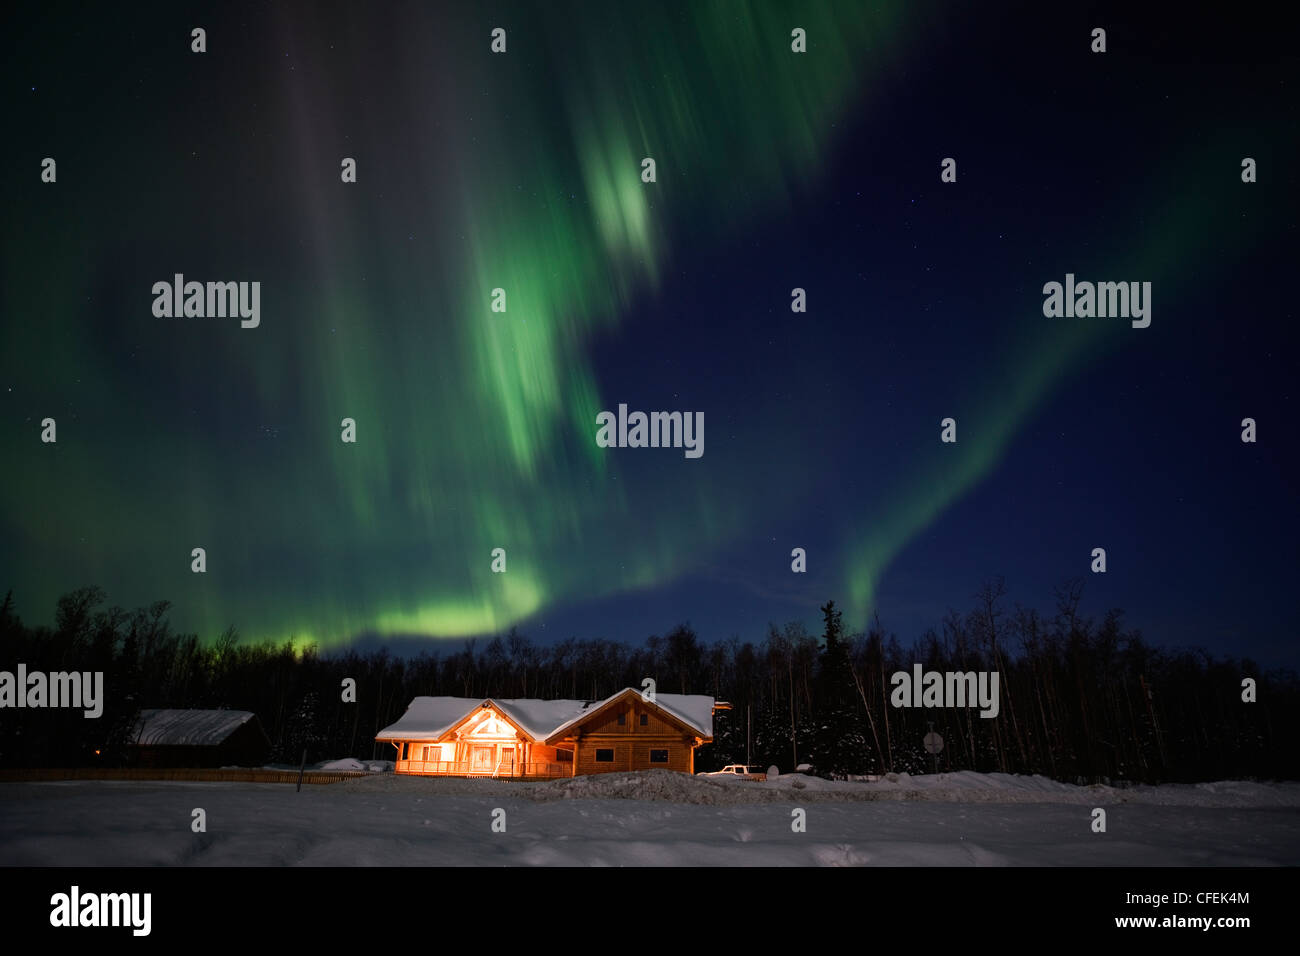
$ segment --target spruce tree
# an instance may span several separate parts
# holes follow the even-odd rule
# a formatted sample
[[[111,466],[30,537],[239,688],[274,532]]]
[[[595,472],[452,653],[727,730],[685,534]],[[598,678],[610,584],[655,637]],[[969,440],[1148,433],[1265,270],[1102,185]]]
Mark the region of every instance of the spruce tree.
[[[829,778],[865,773],[869,764],[869,754],[867,730],[857,698],[851,667],[848,643],[843,631],[842,615],[831,600],[822,607],[824,630],[818,676],[817,712],[815,721],[813,765],[818,775]]]

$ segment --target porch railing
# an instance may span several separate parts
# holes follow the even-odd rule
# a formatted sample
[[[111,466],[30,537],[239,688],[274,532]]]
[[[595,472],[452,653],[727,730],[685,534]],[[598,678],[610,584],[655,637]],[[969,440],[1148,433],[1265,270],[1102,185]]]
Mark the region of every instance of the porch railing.
[[[395,772],[402,773],[432,775],[446,775],[506,778],[540,778],[569,777],[572,773],[572,763],[546,762],[514,763],[503,762],[500,766],[485,767],[466,761],[427,761],[410,759],[396,761]]]

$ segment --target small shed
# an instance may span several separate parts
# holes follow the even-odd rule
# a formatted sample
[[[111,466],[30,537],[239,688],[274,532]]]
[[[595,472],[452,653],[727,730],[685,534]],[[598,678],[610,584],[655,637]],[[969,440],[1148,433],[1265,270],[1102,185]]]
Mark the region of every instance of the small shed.
[[[132,763],[142,767],[185,767],[204,768],[228,766],[263,766],[270,752],[270,742],[256,715],[252,712],[234,710],[147,709],[140,712],[131,737]]]

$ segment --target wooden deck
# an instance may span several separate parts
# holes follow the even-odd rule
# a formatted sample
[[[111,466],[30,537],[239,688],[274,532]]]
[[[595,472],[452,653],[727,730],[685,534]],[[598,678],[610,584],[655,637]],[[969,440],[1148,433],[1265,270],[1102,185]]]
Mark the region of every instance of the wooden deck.
[[[537,763],[504,765],[494,768],[473,767],[469,761],[456,762],[409,760],[397,760],[395,770],[399,774],[432,775],[505,779],[545,779],[566,778],[572,776],[573,763]]]

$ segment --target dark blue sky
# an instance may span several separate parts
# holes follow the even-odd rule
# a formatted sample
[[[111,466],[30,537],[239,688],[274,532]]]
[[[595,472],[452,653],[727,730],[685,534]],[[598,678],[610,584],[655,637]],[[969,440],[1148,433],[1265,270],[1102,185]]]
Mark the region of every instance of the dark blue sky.
[[[667,285],[601,354],[601,370],[636,395],[666,383],[718,403],[760,389],[809,409],[824,452],[801,462],[818,476],[803,507],[754,530],[722,563],[729,567],[655,592],[543,614],[544,631],[635,638],[687,615],[706,637],[759,637],[766,623],[798,617],[815,629],[822,596],[834,596],[835,574],[819,558],[838,554],[842,513],[892,475],[907,476],[916,435],[937,436],[939,417],[960,414],[963,383],[995,397],[1014,383],[997,376],[999,349],[1026,325],[1078,320],[1043,318],[1041,286],[1073,270],[1080,280],[1140,280],[1155,255],[1129,266],[1123,255],[1145,240],[1159,243],[1157,220],[1171,193],[1186,210],[1189,228],[1214,228],[1206,256],[1175,264],[1153,292],[1153,326],[1140,330],[1114,319],[1112,346],[1054,383],[992,471],[901,550],[880,585],[878,614],[886,627],[910,641],[952,608],[965,612],[982,580],[1004,575],[1010,599],[1050,613],[1056,584],[1085,577],[1084,610],[1098,617],[1114,606],[1151,641],[1296,664],[1298,635],[1286,596],[1300,571],[1292,394],[1297,370],[1295,311],[1286,280],[1295,257],[1294,177],[1286,158],[1294,141],[1293,56],[1254,30],[1213,28],[1041,14],[931,24],[929,69],[915,64],[892,78],[872,109],[845,126],[827,178],[801,197],[799,216],[773,215],[738,237],[692,251]],[[1109,54],[1062,54],[1058,31],[1087,34],[1094,21],[1109,26]],[[1177,170],[1190,151],[1207,147],[1220,164],[1209,179],[1184,180]],[[809,548],[811,570],[798,587],[787,583],[789,545]],[[813,302],[808,316],[791,316],[781,305],[796,275]],[[769,447],[743,449],[749,461],[784,457],[787,432],[773,428]],[[1266,181],[1247,187],[1236,174],[1243,154],[1271,167]],[[938,157],[959,158],[958,184],[939,183]],[[1240,442],[1240,420],[1258,420],[1262,439],[1254,447]],[[1277,231],[1261,231],[1265,210],[1290,203]],[[690,342],[695,362],[678,351],[642,362],[670,342]],[[1089,573],[1091,549],[1107,548],[1108,573]],[[709,455],[731,454],[714,425]],[[1231,218],[1210,216],[1212,201],[1236,205]]]
[[[573,636],[638,641],[689,620],[705,640],[762,639],[769,621],[819,625],[819,604],[841,601],[855,630],[872,614],[907,643],[1000,575],[1013,601],[1051,613],[1055,586],[1082,576],[1086,614],[1116,608],[1153,643],[1300,664],[1291,593],[1300,568],[1295,424],[1295,51],[1266,4],[1209,12],[937,6],[832,4],[815,8],[673,5],[629,14],[573,8],[393,5],[380,11],[223,5],[192,13],[20,11],[3,42],[12,139],[3,174],[13,193],[4,233],[0,370],[0,579],[29,621],[48,619],[56,594],[94,582],[125,606],[171,599],[177,625],[210,637],[230,623],[249,636],[302,636],[335,647],[366,633],[457,639],[517,626],[540,642]],[[266,316],[259,330],[150,316],[148,288],[179,270],[199,279],[262,279]],[[592,449],[589,398],[600,408],[703,410],[707,451],[695,462],[672,450]],[[1044,317],[1042,285],[1070,273],[1085,281],[1152,281],[1152,321]],[[481,319],[481,295],[499,281],[511,286],[512,322]],[[649,189],[623,178],[643,151],[659,154],[662,181]],[[814,24],[806,60],[789,59],[786,26]],[[512,52],[493,60],[484,37],[497,21],[511,24]],[[512,555],[505,580],[487,574],[487,551],[503,543]],[[356,450],[339,444],[336,423],[350,413],[362,423]],[[340,155],[362,157],[356,188],[338,184]],[[186,37],[194,22],[208,25],[210,51],[191,55]],[[37,442],[41,418],[58,413],[58,446]],[[38,182],[41,157],[59,156],[58,186]],[[191,574],[190,547],[208,545],[211,570]],[[939,443],[939,421],[958,419],[958,445]],[[1106,54],[1088,51],[1092,27],[1108,29]],[[1107,549],[1107,574],[1088,572],[1093,547]],[[807,549],[808,573],[790,573],[791,548]],[[1258,183],[1240,182],[1242,156],[1258,161]],[[789,311],[794,286],[807,289],[808,313]],[[1239,441],[1245,416],[1258,420],[1258,443]],[[942,158],[957,159],[957,183],[940,182]]]

